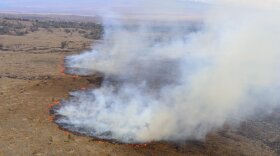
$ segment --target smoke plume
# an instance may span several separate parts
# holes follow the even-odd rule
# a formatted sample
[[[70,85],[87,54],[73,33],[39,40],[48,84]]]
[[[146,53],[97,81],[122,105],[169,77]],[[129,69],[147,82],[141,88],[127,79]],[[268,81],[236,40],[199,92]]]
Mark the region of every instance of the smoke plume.
[[[92,74],[96,72],[104,72],[104,80],[101,88],[84,91],[72,92],[69,100],[63,102],[61,107],[56,112],[60,117],[56,122],[69,130],[105,139],[111,139],[127,143],[156,141],[161,140],[175,141],[189,139],[204,139],[207,133],[221,127],[228,122],[245,120],[260,113],[265,114],[269,113],[279,106],[280,76],[279,66],[280,46],[280,21],[278,17],[280,13],[274,6],[279,4],[271,0],[263,7],[254,1],[224,1],[215,0],[207,2],[203,1],[193,3],[206,6],[205,13],[201,14],[199,19],[185,22],[175,19],[166,21],[162,18],[158,20],[137,21],[133,23],[119,21],[114,24],[105,22],[105,32],[103,42],[94,46],[94,50],[77,55],[66,57],[66,64],[69,69],[78,69],[77,74]],[[167,5],[163,5],[165,1],[154,1],[152,4],[157,6],[159,12],[176,10],[177,5],[181,6],[182,1],[166,0]],[[148,9],[151,6],[151,2],[143,0],[134,3]],[[180,7],[181,14],[185,8]],[[122,14],[118,16],[126,16]]]

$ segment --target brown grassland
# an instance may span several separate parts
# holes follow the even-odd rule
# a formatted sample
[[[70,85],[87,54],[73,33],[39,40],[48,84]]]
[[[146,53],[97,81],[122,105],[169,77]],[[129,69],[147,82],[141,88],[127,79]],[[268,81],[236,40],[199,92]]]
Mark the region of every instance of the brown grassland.
[[[68,55],[81,52],[89,48],[97,42],[102,32],[101,27],[93,21],[89,24],[81,25],[78,21],[70,22],[52,21],[49,19],[34,19],[10,18],[0,17],[0,156],[33,155],[39,156],[50,155],[80,155],[84,156],[89,155],[103,156],[116,155],[143,155],[147,156],[158,155],[202,155],[219,155],[223,156],[230,155],[234,156],[239,155],[255,156],[272,155],[280,155],[280,111],[276,111],[273,115],[256,120],[243,122],[239,128],[226,126],[219,130],[208,135],[205,141],[189,141],[177,143],[161,142],[156,142],[150,143],[145,146],[134,146],[103,141],[93,138],[77,135],[60,130],[49,115],[48,105],[59,99],[67,98],[68,92],[88,86],[93,82],[84,77],[74,77],[62,74],[61,70],[64,57]]]

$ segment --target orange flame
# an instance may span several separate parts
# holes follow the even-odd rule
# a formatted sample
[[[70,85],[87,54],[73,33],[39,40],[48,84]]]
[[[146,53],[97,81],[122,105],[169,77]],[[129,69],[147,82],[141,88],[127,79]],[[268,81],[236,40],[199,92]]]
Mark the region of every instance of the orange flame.
[[[81,77],[77,75],[72,75],[73,80],[74,79],[77,79]]]
[[[54,107],[55,106],[60,104],[60,101],[58,100],[53,100],[53,103],[49,104],[48,107],[50,109]]]
[[[50,110],[55,106],[60,104],[60,101],[56,99],[53,99],[53,103],[49,104],[48,106],[48,110]],[[48,117],[48,121],[53,122],[55,118],[55,115],[49,115]]]
[[[66,70],[65,67],[64,57],[63,56],[62,62],[59,67],[60,69],[60,73],[64,76],[69,76],[73,78],[73,79],[77,79],[81,77],[77,75],[74,75],[66,74],[65,71]]]
[[[62,62],[59,66],[60,72],[64,77],[66,75],[65,72],[64,59],[63,57]]]
[[[86,87],[81,86],[80,89],[82,90],[86,90]]]
[[[68,76],[74,78],[72,79],[77,79],[81,77],[77,75],[74,75],[66,74],[65,71],[66,70],[64,64],[65,66],[64,57],[65,56],[62,56],[62,60],[59,66],[59,71],[62,76]],[[55,106],[60,104],[60,101],[56,99],[53,99],[53,103],[49,104],[48,105],[48,111],[49,111]],[[56,115],[49,115],[48,118],[49,121],[52,122],[54,120],[55,116]]]
[[[51,116],[48,116],[48,120],[49,122],[53,122],[55,117],[53,115],[49,115]]]
[[[106,143],[103,141],[98,141],[97,143],[102,144]]]
[[[133,147],[134,148],[144,148],[148,147],[148,144],[130,144],[129,146]]]

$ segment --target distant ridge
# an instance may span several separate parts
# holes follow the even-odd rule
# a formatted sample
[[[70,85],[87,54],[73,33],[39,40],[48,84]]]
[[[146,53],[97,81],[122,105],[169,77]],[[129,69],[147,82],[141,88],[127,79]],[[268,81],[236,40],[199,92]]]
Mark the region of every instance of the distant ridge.
[[[44,20],[59,21],[63,21],[84,22],[94,22],[101,23],[101,18],[100,18],[97,16],[87,16],[79,15],[56,13],[24,13],[9,11],[2,11],[4,12],[0,12],[0,19],[2,16],[2,18],[6,17],[7,18],[19,18],[35,20]]]

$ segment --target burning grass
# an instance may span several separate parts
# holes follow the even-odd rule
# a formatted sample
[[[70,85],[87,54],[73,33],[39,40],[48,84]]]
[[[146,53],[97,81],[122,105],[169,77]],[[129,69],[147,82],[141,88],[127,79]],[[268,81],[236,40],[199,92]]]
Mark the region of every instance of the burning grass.
[[[63,105],[63,100],[55,99],[53,99],[51,104],[50,102],[47,107],[49,112],[48,121],[53,122],[57,124],[59,129],[63,131],[67,134],[69,135],[71,133],[80,136],[85,136],[93,138],[94,141],[101,144],[102,143],[106,143],[115,144],[124,145],[135,148],[146,148],[150,145],[149,144],[145,143],[123,143],[116,140],[108,139],[104,139],[100,138],[77,131],[74,131],[66,127],[70,125],[65,125],[57,123],[56,121],[62,117],[55,112]],[[74,79],[85,78],[87,79],[89,83],[94,84],[95,84],[98,86],[100,86],[102,82],[103,77],[101,76],[104,76],[99,74],[96,76],[81,76],[70,73],[68,71],[65,67],[65,59],[62,59],[61,63],[59,66],[59,71],[61,75],[66,77],[70,77]],[[80,85],[79,90],[87,90],[89,86],[81,86]]]

